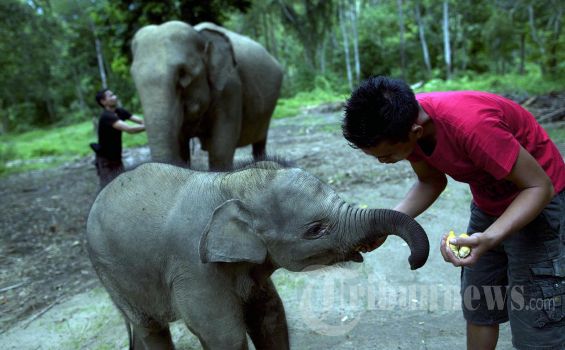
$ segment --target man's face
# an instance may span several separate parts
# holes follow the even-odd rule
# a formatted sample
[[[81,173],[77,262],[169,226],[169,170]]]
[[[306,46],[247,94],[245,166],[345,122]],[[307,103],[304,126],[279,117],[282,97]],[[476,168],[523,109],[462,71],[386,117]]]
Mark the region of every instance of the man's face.
[[[104,98],[101,101],[102,104],[107,107],[115,107],[117,104],[117,97],[111,90],[107,90],[104,94]]]
[[[374,147],[364,148],[360,149],[366,154],[375,157],[380,163],[394,163],[406,159],[413,151],[416,143],[422,134],[422,127],[418,125],[414,124],[409,134],[408,141],[404,142],[397,142],[383,141]]]
[[[391,143],[387,141],[383,141],[374,147],[361,149],[365,154],[375,157],[379,162],[384,163],[395,163],[402,160],[406,159],[412,152],[414,148],[414,143],[409,141],[405,142]]]

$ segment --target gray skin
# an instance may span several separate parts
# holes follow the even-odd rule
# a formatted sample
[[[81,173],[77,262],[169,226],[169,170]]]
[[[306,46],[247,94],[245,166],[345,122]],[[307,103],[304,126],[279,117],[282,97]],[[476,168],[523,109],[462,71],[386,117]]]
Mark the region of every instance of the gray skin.
[[[363,262],[361,252],[390,234],[398,235],[407,242],[412,252],[409,260],[412,270],[423,266],[428,256],[429,244],[425,232],[416,221],[402,213],[385,209],[361,209],[345,203],[333,189],[301,169],[284,167],[278,163],[264,161],[230,172],[199,172],[159,163],[147,163],[118,177],[100,192],[91,209],[87,223],[87,239],[90,259],[102,283],[127,322],[131,346],[136,349],[173,349],[168,323],[180,319],[198,337],[204,349],[246,349],[248,333],[257,349],[289,349],[287,324],[283,305],[270,277],[277,268],[298,272],[310,267],[348,261]]]
[[[158,25],[151,25],[141,28],[135,35],[132,43],[133,61],[131,72],[142,104],[152,160],[172,164],[190,164],[189,138],[199,137],[203,149],[208,151],[210,169],[229,169],[232,165],[235,148],[252,144],[254,159],[264,158],[270,120],[279,96],[283,73],[281,66],[261,45],[248,38],[211,23],[202,23],[193,27],[183,22],[173,21]]]

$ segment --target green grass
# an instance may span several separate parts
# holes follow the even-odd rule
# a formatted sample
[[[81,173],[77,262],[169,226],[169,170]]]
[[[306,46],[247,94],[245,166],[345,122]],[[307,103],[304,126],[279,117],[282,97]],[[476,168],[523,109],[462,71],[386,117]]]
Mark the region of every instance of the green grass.
[[[346,99],[347,95],[342,94],[317,88],[311,91],[304,92],[300,92],[291,98],[279,99],[273,118],[283,118],[295,116],[304,108],[311,107],[330,102],[342,101]]]
[[[547,126],[545,129],[552,140],[557,143],[565,143],[565,126],[562,126],[558,128],[554,127],[548,128]]]
[[[31,170],[49,168],[77,158],[83,157],[92,153],[88,143],[97,142],[92,122],[84,122],[75,125],[31,131],[19,134],[0,136],[0,175],[4,175]],[[145,133],[130,135],[124,133],[123,138],[124,147],[131,147],[147,144]]]

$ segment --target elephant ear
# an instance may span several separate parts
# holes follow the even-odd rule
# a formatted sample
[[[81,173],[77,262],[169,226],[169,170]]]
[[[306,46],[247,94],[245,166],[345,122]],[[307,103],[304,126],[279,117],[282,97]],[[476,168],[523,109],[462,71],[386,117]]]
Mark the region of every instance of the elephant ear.
[[[200,32],[206,38],[205,57],[206,55],[208,79],[210,83],[215,90],[222,91],[225,87],[229,79],[232,78],[236,68],[235,54],[231,43],[228,37],[223,33],[207,29],[205,29]]]
[[[200,259],[202,263],[219,262],[242,262],[263,263],[266,257],[267,251],[265,244],[258,236],[253,228],[251,215],[245,208],[242,202],[236,199],[232,199],[225,202],[214,210],[214,212],[200,239],[199,250]]]

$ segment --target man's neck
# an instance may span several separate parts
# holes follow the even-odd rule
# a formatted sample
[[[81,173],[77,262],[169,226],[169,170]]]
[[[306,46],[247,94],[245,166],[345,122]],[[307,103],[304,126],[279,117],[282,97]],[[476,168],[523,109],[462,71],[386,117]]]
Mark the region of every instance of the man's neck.
[[[111,112],[115,112],[116,108],[116,106],[105,106],[105,108],[104,109]]]
[[[435,126],[432,119],[429,116],[421,106],[419,106],[419,111],[418,116],[416,122],[418,125],[422,126],[423,130],[422,134],[421,139],[435,139]]]
[[[422,149],[426,154],[430,155],[432,154],[436,144],[436,131],[434,122],[421,106],[419,106],[419,113],[416,122],[418,125],[422,126],[423,131],[421,136],[418,141],[418,143]]]

